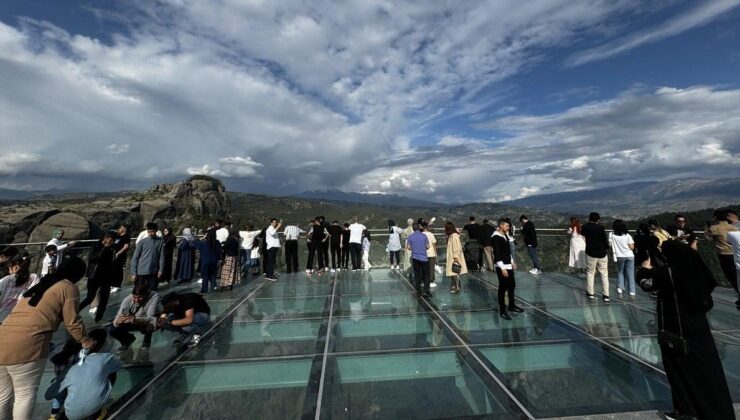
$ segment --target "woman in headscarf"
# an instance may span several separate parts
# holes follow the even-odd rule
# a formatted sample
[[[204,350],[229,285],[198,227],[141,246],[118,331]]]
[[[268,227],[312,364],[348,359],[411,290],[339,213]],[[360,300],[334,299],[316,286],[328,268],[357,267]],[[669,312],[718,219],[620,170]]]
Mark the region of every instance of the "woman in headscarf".
[[[402,229],[396,226],[396,224],[393,220],[389,220],[388,223],[389,234],[389,238],[387,248],[389,252],[390,256],[390,269],[400,269],[400,252],[402,248],[401,242],[401,238],[400,234],[404,232]]]
[[[177,265],[175,273],[175,279],[177,279],[179,284],[192,281],[195,265],[195,251],[192,245],[194,239],[191,228],[184,228],[182,234],[182,238],[179,242],[177,248]]]
[[[688,417],[702,419],[735,419],[733,405],[722,366],[706,315],[713,306],[712,292],[716,284],[713,276],[698,253],[688,245],[676,240],[667,240],[662,243],[662,252],[657,250],[657,241],[647,253],[650,257],[645,260],[637,274],[642,289],[649,292],[658,291],[657,310],[659,333],[658,338],[663,364],[671,389],[674,412],[665,414],[667,418]]]
[[[160,280],[160,282],[169,282],[172,278],[172,271],[174,251],[175,251],[177,245],[177,241],[176,237],[168,227],[164,227],[163,230],[164,263],[164,266]]]
[[[33,411],[38,387],[49,350],[52,335],[63,321],[69,334],[85,348],[91,348],[95,341],[88,338],[78,310],[80,294],[76,284],[85,273],[86,265],[79,257],[72,257],[65,260],[57,271],[42,278],[40,282],[24,293],[22,298],[0,327],[0,333],[3,343],[0,347],[0,419],[30,419]]]
[[[460,275],[467,274],[468,271],[463,252],[463,249],[459,233],[453,223],[448,221],[445,225],[445,233],[447,237],[446,271],[446,275],[451,278],[450,293],[454,294],[459,293],[461,288],[460,279]],[[458,272],[453,271],[453,264],[456,263],[460,265],[460,271]]]
[[[16,305],[20,299],[23,293],[38,283],[40,279],[38,275],[30,272],[31,257],[26,253],[22,253],[17,255],[7,263],[10,274],[0,279],[0,325]]]
[[[231,229],[222,247],[222,258],[223,262],[221,266],[219,275],[220,281],[220,287],[228,290],[232,289],[234,285],[238,283],[240,271],[239,268],[239,248],[238,231]]]

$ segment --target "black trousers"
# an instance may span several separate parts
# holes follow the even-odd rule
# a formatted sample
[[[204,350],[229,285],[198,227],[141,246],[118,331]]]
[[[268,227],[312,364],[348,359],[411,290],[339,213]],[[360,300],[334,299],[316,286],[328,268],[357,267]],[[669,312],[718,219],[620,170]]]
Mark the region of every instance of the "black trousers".
[[[350,247],[353,270],[359,270],[361,265],[362,259],[361,255],[362,253],[362,247],[360,243],[350,243],[349,245]]]
[[[122,255],[113,261],[113,276],[111,280],[111,287],[121,288],[124,277],[124,267],[126,260],[126,255]]]
[[[158,284],[159,282],[156,274],[149,274],[145,275],[136,275],[135,285],[143,284],[147,285],[150,291],[158,291]]]
[[[417,291],[421,291],[422,284],[426,291],[429,291],[430,284],[429,279],[429,261],[421,261],[416,259],[412,259],[412,266],[413,264],[415,286]]]
[[[318,265],[317,269],[323,269],[325,266],[325,262],[323,252],[322,244],[320,243],[318,244],[309,244],[309,254],[307,263],[306,268],[308,270],[312,270],[314,266],[314,259],[317,258]]]
[[[734,260],[732,255],[718,255],[719,262],[724,275],[730,283],[735,290],[738,291],[738,285],[736,272],[736,268],[734,264]]]
[[[108,304],[110,293],[110,279],[105,276],[101,278],[95,277],[88,279],[87,284],[87,294],[84,300],[80,302],[80,310],[93,302],[97,293],[99,292],[99,301],[95,319],[96,323],[102,319]]]
[[[320,259],[319,257],[319,262],[322,268],[324,268],[328,267],[329,263],[329,249],[330,245],[328,241],[321,243],[321,252],[322,254]]]
[[[396,251],[389,251],[390,259],[390,265],[393,266],[396,264],[400,264],[400,250]],[[395,263],[394,265],[394,261],[395,259]]]
[[[350,255],[350,248],[348,243],[344,243],[346,244],[343,244],[341,250],[341,254],[342,268],[348,269],[347,268],[349,267]]]
[[[337,269],[338,267],[341,268],[341,256],[342,252],[339,243],[330,243],[332,269]]]
[[[508,294],[509,302],[508,308],[513,308],[515,305],[515,285],[516,287],[514,270],[508,270],[508,277],[503,277],[501,269],[502,268],[496,267],[496,272],[499,284],[498,293],[499,310],[502,311],[506,310],[505,296]]]
[[[135,341],[135,336],[130,332],[136,331],[140,332],[145,335],[145,340],[150,341],[152,332],[146,332],[146,327],[138,326],[131,324],[123,324],[118,326],[111,326],[109,330],[109,335],[124,345],[129,345]]]
[[[273,277],[276,263],[278,248],[274,247],[267,250],[267,258],[266,277]]]
[[[299,264],[298,259],[298,240],[286,240],[285,245],[285,252],[286,272],[289,273],[294,272],[298,272],[298,268]]]

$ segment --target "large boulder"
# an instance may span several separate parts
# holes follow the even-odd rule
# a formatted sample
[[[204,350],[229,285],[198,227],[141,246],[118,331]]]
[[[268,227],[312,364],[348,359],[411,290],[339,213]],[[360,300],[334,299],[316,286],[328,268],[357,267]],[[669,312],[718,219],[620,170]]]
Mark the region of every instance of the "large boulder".
[[[64,240],[87,239],[90,237],[90,223],[84,217],[74,213],[64,212],[55,215],[47,219],[33,230],[29,238],[29,242],[45,242],[51,239],[54,231],[57,229],[63,229],[65,232]]]
[[[167,200],[158,199],[156,200],[150,200],[142,202],[141,201],[140,210],[144,223],[154,222],[160,220],[172,220],[177,217],[178,213],[173,203]]]

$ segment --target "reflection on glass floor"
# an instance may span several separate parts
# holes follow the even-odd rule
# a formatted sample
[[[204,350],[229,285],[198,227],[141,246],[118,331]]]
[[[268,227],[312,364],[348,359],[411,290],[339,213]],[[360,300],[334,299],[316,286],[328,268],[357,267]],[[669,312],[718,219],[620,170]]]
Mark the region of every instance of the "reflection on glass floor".
[[[518,295],[526,312],[504,322],[498,315],[495,275],[475,272],[464,280],[462,294],[449,294],[449,279],[441,279],[432,299],[418,299],[404,276],[385,268],[364,272],[345,272],[319,277],[302,274],[282,275],[277,283],[256,282],[225,304],[228,311],[202,343],[156,369],[156,377],[132,363],[123,377],[121,388],[135,389],[122,397],[112,410],[115,418],[149,419],[272,418],[427,418],[480,416],[522,418],[540,418],[620,412],[651,411],[671,408],[670,393],[663,373],[655,335],[654,300],[640,292],[634,300],[615,300],[610,304],[583,301],[582,279],[561,273],[536,277],[524,272],[518,273]],[[735,402],[740,402],[740,337],[738,312],[729,304],[718,300],[711,316],[716,340]],[[152,354],[160,344],[165,348],[170,337],[162,336],[155,340]]]

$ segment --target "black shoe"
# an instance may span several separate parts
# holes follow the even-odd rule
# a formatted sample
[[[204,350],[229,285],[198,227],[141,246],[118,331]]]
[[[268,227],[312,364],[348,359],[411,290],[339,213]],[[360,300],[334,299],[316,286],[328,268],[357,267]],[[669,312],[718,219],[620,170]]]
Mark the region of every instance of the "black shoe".
[[[426,290],[424,291],[422,296],[426,298],[432,298],[432,295],[430,291],[428,290]]]
[[[151,346],[151,335],[147,334],[149,335],[145,335],[142,345],[141,344],[141,349],[149,349]]]
[[[523,313],[524,311],[522,308],[514,305],[513,306],[509,306],[508,311],[510,312]]]
[[[500,311],[500,317],[506,320],[510,320],[512,319],[510,315],[509,315],[507,311]]]

